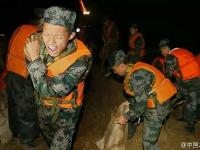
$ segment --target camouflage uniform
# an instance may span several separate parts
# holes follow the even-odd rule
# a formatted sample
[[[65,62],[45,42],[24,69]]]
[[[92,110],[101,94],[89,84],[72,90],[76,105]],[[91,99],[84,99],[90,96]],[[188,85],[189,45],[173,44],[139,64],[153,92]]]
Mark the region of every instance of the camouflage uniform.
[[[31,77],[35,90],[38,94],[38,100],[37,98],[38,108],[39,124],[43,134],[47,143],[50,147],[50,150],[70,150],[77,123],[80,115],[81,106],[79,106],[71,108],[61,108],[57,105],[49,106],[43,105],[44,97],[64,97],[73,91],[73,96],[77,97],[78,92],[77,87],[78,83],[84,81],[88,74],[91,67],[92,61],[92,56],[84,56],[80,58],[67,69],[64,72],[52,77],[47,76],[47,64],[55,62],[58,59],[66,56],[74,52],[77,47],[75,39],[74,41],[69,41],[67,46],[65,50],[60,53],[58,57],[53,57],[48,54],[44,43],[40,41],[40,57],[33,61],[27,64],[27,67]],[[55,25],[66,27],[70,30],[72,30],[75,22],[76,14],[75,12],[65,8],[53,6],[44,11],[44,22]],[[52,101],[56,102],[56,99]]]
[[[76,92],[75,88],[77,84],[85,79],[89,71],[91,66],[91,62],[92,58],[90,57],[83,57],[77,60],[72,66],[62,73],[55,77],[49,78],[46,75],[47,69],[46,64],[54,60],[54,58],[50,56],[45,53],[45,46],[41,44],[41,53],[39,58],[32,62],[28,64],[28,70],[32,79],[35,90],[42,96],[56,97],[68,95],[67,94],[72,91]],[[81,109],[81,106],[73,109],[61,108],[58,110],[59,112],[54,111],[54,108],[50,107],[46,107],[42,105],[39,105],[38,110],[39,121],[40,127],[47,143],[50,147],[51,150],[68,150],[71,148],[72,140],[75,130],[76,125],[79,118],[79,113]],[[75,42],[71,42],[65,51],[60,54],[63,56],[65,56],[73,52],[76,48]],[[42,99],[39,97],[39,104],[42,104]],[[55,115],[59,115],[55,118],[54,120]]]
[[[184,101],[183,119],[187,121],[188,123],[189,124],[194,125],[197,120],[198,114],[197,116],[198,110],[199,105],[200,107],[200,78],[198,77],[199,78],[195,78],[185,81],[184,81],[180,78],[176,78],[176,83],[178,91],[179,89],[179,94],[183,97]],[[177,60],[175,56],[168,54],[166,57],[166,76],[170,78],[173,77],[173,73],[174,71],[179,72],[178,60]]]
[[[156,108],[152,109],[148,109],[147,106],[147,100],[149,96],[148,94],[150,90],[151,92],[151,85],[154,79],[154,75],[150,72],[144,69],[139,69],[131,74],[131,77],[129,81],[129,87],[134,91],[135,95],[135,97],[131,98],[134,100],[130,101],[129,110],[128,112],[124,114],[127,120],[134,120],[140,116],[142,115],[144,118],[143,142],[143,146],[145,150],[153,150],[157,149],[156,146],[157,141],[161,130],[162,126],[164,120],[170,112],[171,104],[169,101],[161,105],[157,103]],[[155,97],[151,97],[154,98],[156,102],[157,101]]]

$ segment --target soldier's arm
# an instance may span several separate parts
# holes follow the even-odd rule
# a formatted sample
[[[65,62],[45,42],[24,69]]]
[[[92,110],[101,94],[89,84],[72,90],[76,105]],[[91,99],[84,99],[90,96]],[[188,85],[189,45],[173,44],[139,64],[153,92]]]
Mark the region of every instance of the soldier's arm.
[[[63,97],[70,93],[77,85],[82,79],[82,78],[86,78],[85,77],[88,72],[89,66],[90,62],[89,64],[90,59],[87,57],[83,57],[76,61],[76,63],[75,63],[63,73],[58,75],[54,77],[48,77],[47,74],[47,69],[43,62],[42,62],[40,58],[28,64],[28,70],[30,74],[33,84],[37,92],[39,92],[41,96],[53,96],[51,97],[59,96]]]
[[[129,111],[123,115],[125,116],[125,117],[128,121],[131,117],[131,120],[133,120],[137,118],[144,113],[146,108],[147,108],[147,100],[148,96],[147,93],[151,90],[150,87],[150,86],[153,81],[154,75],[150,72],[142,69],[137,71],[132,74],[131,83],[132,87],[134,90],[135,97],[136,103],[132,104],[129,105]]]
[[[166,67],[166,72],[165,73],[166,77],[172,79],[173,76],[175,71],[179,72],[178,71],[178,65],[176,57],[172,55],[168,54],[166,57],[165,61]]]

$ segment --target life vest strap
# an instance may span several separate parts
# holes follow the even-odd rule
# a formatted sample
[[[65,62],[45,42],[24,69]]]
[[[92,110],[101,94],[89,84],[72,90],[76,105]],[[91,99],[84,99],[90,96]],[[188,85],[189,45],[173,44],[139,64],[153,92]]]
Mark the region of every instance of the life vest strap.
[[[77,97],[78,96],[75,97],[76,94],[77,96],[77,93],[73,93],[72,99],[68,100],[62,99],[64,98],[50,97],[41,97],[42,101],[45,101],[49,103],[50,104],[52,104],[53,108],[55,103],[57,104],[54,106],[59,107],[58,105],[61,104],[71,104],[72,108],[77,108],[79,106],[76,101]]]

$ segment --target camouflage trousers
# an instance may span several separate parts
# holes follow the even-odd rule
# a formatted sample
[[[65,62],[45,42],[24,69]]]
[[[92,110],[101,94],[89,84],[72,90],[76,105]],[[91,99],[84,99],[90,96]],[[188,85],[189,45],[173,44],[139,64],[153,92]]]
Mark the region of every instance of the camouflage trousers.
[[[14,73],[10,72],[8,72],[8,74],[6,78],[7,84],[6,90],[8,95],[8,108],[9,122],[9,126],[14,136],[22,138],[36,138],[39,134],[39,130],[37,114],[37,107],[35,103],[34,90],[31,79],[30,78],[26,79]]]
[[[76,125],[78,121],[81,108],[81,107],[74,109],[60,109],[57,120],[54,122],[52,122],[52,117],[51,108],[48,108],[43,106],[39,106],[38,110],[39,122],[40,127],[43,135],[46,141],[50,148],[50,150],[70,150],[72,145],[73,137],[76,130]]]
[[[182,83],[183,89],[182,94],[181,94],[184,101],[183,116],[184,118],[188,123],[195,124],[198,118],[198,112],[200,108],[200,78],[196,78],[189,81],[185,81]]]
[[[170,109],[165,107],[161,107],[157,109],[147,109],[144,115],[144,120],[143,137],[143,146],[144,150],[156,150],[158,149],[157,144],[158,139],[160,134],[161,128],[162,130],[163,123],[165,119],[168,115],[170,111]]]

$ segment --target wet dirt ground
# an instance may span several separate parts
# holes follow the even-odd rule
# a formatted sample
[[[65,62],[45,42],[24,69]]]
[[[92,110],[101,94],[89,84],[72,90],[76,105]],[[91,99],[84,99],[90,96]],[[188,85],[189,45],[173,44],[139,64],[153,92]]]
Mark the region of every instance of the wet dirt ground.
[[[93,67],[92,71],[88,79],[90,83],[83,108],[82,116],[80,122],[77,133],[76,138],[74,142],[73,150],[98,150],[95,144],[96,141],[100,139],[103,135],[110,119],[111,111],[125,100],[122,91],[123,89],[122,84],[112,79],[108,79],[104,78],[99,68],[100,67]],[[175,117],[179,116],[180,108],[173,111],[162,129],[158,143],[161,150],[181,150],[200,149],[200,121],[196,126],[196,130],[195,134],[190,134],[185,131],[184,128],[185,123],[176,121]],[[9,143],[4,146],[0,146],[0,150],[46,150],[48,149],[41,135],[37,140],[38,146],[34,148],[30,148],[20,145],[17,139],[14,139]],[[142,135],[143,122],[138,127],[135,137],[131,140],[127,141],[126,146],[126,150],[142,150],[142,143],[141,139]],[[199,148],[196,147],[199,146]]]

